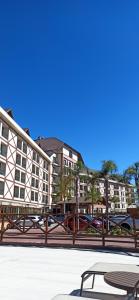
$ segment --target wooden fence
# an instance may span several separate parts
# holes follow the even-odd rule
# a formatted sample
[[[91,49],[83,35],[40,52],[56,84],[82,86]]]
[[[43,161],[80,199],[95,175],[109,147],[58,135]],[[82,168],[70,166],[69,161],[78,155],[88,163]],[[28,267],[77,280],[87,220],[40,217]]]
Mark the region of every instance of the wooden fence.
[[[72,214],[63,216],[60,221],[60,216],[51,214],[37,215],[36,216],[29,214],[12,214],[0,213],[0,245],[7,244],[49,246],[77,247],[84,248],[106,248],[139,251],[139,219],[135,219],[134,217],[124,216],[120,218],[116,216],[113,220],[111,216],[99,215],[95,216],[93,220],[87,221],[86,219],[87,215]]]

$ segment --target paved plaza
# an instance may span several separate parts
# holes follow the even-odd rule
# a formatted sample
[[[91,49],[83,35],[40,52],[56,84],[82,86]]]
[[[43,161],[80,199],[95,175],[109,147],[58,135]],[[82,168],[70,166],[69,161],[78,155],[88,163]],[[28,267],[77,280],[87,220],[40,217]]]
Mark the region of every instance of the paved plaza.
[[[5,300],[38,300],[42,299],[49,300],[55,295],[59,293],[65,293],[69,294],[80,288],[81,277],[80,276],[82,272],[96,262],[113,262],[135,264],[139,264],[139,254],[133,253],[121,253],[101,251],[79,250],[75,249],[51,248],[23,247],[1,246],[0,249],[0,299]],[[113,288],[104,283],[103,276],[97,276],[95,283],[95,291],[107,293],[124,293],[121,291]],[[84,284],[86,288],[90,286],[89,281]],[[130,270],[132,270],[132,266]]]

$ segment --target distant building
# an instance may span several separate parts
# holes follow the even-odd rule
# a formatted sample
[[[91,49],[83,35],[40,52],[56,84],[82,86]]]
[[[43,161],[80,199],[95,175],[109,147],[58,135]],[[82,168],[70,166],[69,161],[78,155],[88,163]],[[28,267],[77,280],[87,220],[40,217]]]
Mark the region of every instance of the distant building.
[[[51,190],[52,198],[52,202],[54,205],[56,198],[57,192],[57,188],[59,177],[63,170],[63,168],[66,176],[66,169],[68,175],[68,170],[70,169],[74,170],[75,166],[79,160],[83,162],[83,159],[80,153],[66,143],[54,137],[49,138],[39,137],[39,138],[34,141],[49,155],[49,156],[52,160],[52,183]],[[75,194],[74,188],[71,195],[71,199],[72,198],[76,195]],[[62,206],[63,202],[61,201],[60,205]],[[68,200],[67,202],[67,211],[68,209]]]
[[[43,210],[43,209],[51,206],[50,197],[51,164],[51,160],[47,154],[33,141],[29,135],[29,131],[27,128],[24,130],[15,122],[13,118],[12,111],[9,109],[5,111],[0,106],[0,206],[8,208],[8,206],[10,211],[18,212],[22,208],[38,209]]]
[[[69,169],[73,169],[79,160],[84,164],[83,158],[80,153],[69,145],[62,141],[56,138],[49,138],[39,137],[35,142],[49,155],[52,160],[52,184],[51,188],[52,200],[52,204],[58,204],[62,212],[63,208],[63,200],[60,198],[58,202],[57,191],[57,187],[60,175],[63,169],[65,173],[67,167],[67,175]],[[119,182],[113,180],[109,180],[109,211],[126,211],[128,205],[128,201],[133,201],[134,195],[134,190],[132,185]],[[92,208],[92,201],[86,198],[89,187],[87,180],[87,176],[91,176],[91,172],[94,171],[85,167],[80,171],[79,194],[79,199],[80,211],[87,212],[91,212]],[[97,183],[96,188],[100,193],[104,201],[103,203],[94,205],[94,210],[101,212],[105,212],[106,208],[105,201],[105,182],[104,178],[100,178]],[[66,211],[75,211],[76,201],[75,189],[73,189],[70,199],[66,199]],[[116,202],[112,202],[113,197],[118,200]]]

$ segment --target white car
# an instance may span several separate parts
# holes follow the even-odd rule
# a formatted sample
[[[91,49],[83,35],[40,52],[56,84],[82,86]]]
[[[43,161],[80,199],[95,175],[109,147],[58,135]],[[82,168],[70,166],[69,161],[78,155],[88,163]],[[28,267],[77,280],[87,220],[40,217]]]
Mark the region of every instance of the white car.
[[[7,229],[15,228],[20,227],[32,227],[30,226],[37,228],[35,227],[39,227],[39,225],[42,226],[44,226],[44,221],[41,216],[33,215],[28,215],[28,217],[26,218],[22,217],[21,219],[19,218],[16,219],[18,220],[12,220],[12,222],[7,224]]]

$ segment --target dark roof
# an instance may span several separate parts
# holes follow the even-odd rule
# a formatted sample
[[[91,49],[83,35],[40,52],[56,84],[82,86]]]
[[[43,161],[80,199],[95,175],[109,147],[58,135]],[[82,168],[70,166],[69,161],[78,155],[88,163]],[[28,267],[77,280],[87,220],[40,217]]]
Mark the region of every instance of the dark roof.
[[[11,118],[13,118],[13,116],[12,109],[10,108],[5,108],[4,110],[6,111]]]
[[[23,129],[30,137],[30,133],[29,128],[23,128]]]
[[[58,139],[54,137],[46,138],[40,137],[34,141],[47,153],[51,151],[53,152],[51,153],[55,152],[59,152],[63,147],[65,147],[69,149],[78,154],[79,159],[83,162],[83,159],[80,153],[69,145]]]

